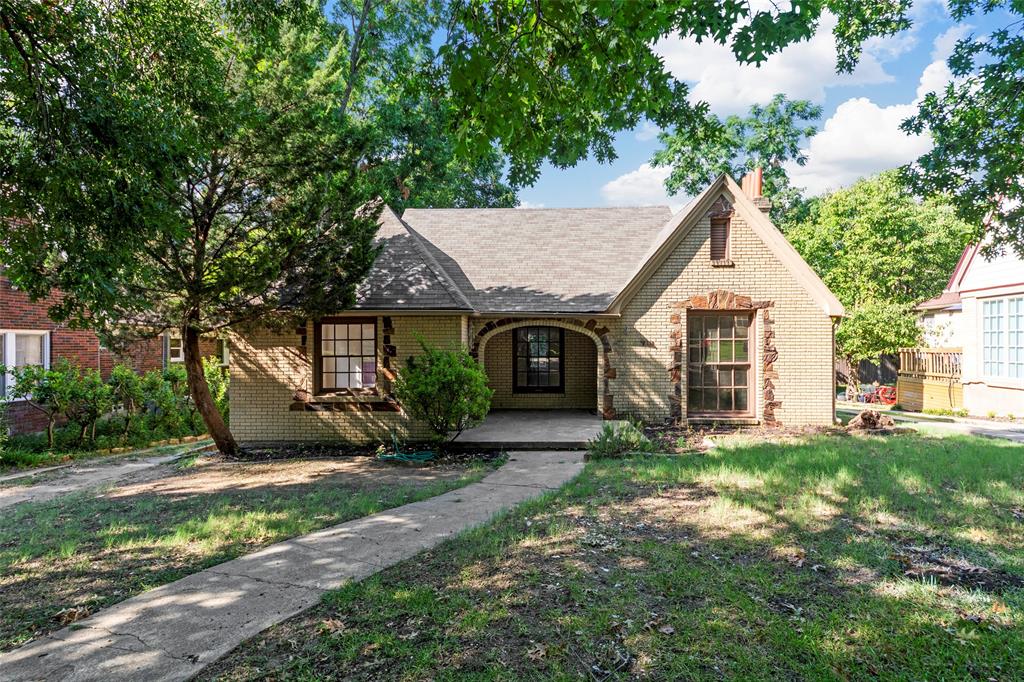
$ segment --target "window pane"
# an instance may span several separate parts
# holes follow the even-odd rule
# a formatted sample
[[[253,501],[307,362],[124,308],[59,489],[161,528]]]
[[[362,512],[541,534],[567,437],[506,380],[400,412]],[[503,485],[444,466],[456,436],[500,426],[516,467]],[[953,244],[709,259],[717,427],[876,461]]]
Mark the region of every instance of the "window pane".
[[[560,358],[562,353],[561,330],[553,327],[524,327],[515,330],[515,351],[513,359],[513,368],[516,378],[516,386],[540,390],[552,388],[558,389],[561,385],[560,370]]]
[[[688,391],[688,410],[693,411],[699,411],[703,409],[702,392],[700,387],[691,386]]]
[[[336,371],[336,359],[333,357],[324,357],[322,363],[323,361],[323,371],[326,373],[332,373]]]
[[[363,339],[373,339],[374,335],[374,324],[363,324],[361,326]]]
[[[327,325],[322,325],[322,339],[335,339],[334,333],[335,329],[335,325],[325,324]]]
[[[372,355],[374,354],[374,344],[373,340],[363,340],[362,343],[361,353],[365,356]]]
[[[698,340],[702,338],[704,327],[704,321],[702,317],[696,316],[687,320],[688,334],[688,338],[692,341]]]
[[[719,359],[720,362],[733,362],[733,342],[730,340],[717,342],[720,348]]]
[[[340,373],[335,375],[336,379],[335,388],[347,388],[351,387],[351,384],[349,378],[350,375],[346,373]]]
[[[334,355],[334,342],[329,340],[323,339],[322,344],[321,351],[323,355]]]
[[[710,411],[718,411],[717,393],[717,389],[713,388],[704,388],[702,391],[702,395],[703,409]]]
[[[753,319],[751,314],[723,313],[709,315],[698,311],[692,311],[687,315],[688,337],[690,341],[687,354],[688,408],[689,413],[748,412],[751,350],[748,339]],[[697,330],[702,330],[705,341],[701,341]]]
[[[721,411],[729,411],[733,409],[732,393],[731,389],[725,388],[727,389],[719,389],[718,397],[719,399],[719,404],[718,409]]]
[[[347,325],[347,337],[350,339],[361,339],[361,325]]]
[[[744,388],[737,388],[734,393],[735,395],[735,409],[738,411],[747,411],[748,407],[748,389]]]
[[[43,365],[43,335],[35,335],[15,334],[15,366],[20,367],[28,365]]]
[[[697,363],[701,361],[701,348],[698,346],[690,346],[688,356],[690,363]]]

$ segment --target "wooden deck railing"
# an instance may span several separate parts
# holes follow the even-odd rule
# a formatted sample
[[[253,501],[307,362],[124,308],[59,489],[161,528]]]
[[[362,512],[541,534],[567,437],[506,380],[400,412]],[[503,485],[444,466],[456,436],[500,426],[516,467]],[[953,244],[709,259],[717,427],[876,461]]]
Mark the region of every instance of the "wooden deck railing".
[[[924,378],[960,379],[962,363],[962,348],[917,348],[915,349],[901,349],[899,353],[900,367],[899,372],[900,376],[910,376]]]

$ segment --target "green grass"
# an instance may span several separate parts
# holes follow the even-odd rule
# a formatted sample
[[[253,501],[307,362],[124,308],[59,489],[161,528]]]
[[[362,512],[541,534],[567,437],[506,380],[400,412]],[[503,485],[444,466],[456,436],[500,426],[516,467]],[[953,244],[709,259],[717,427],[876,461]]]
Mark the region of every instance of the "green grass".
[[[477,463],[450,467],[434,476],[402,478],[403,482],[374,482],[372,474],[354,480],[342,474],[327,475],[299,484],[251,484],[234,487],[229,471],[221,488],[189,491],[186,477],[203,471],[192,462],[180,462],[168,475],[185,482],[170,493],[141,492],[117,496],[98,496],[94,493],[75,494],[44,503],[27,503],[2,510],[0,517],[0,650],[10,649],[31,638],[61,628],[72,610],[76,619],[134,595],[284,539],[436,495],[481,479],[494,465]],[[285,462],[254,465],[270,470],[293,463]]]
[[[1024,447],[999,441],[964,437],[935,439],[909,434],[891,437],[822,436],[793,442],[765,443],[738,440],[707,455],[591,462],[581,477],[560,492],[522,506],[492,523],[358,583],[329,594],[321,605],[249,641],[204,674],[209,678],[457,680],[606,679],[1010,679],[1024,668]]]

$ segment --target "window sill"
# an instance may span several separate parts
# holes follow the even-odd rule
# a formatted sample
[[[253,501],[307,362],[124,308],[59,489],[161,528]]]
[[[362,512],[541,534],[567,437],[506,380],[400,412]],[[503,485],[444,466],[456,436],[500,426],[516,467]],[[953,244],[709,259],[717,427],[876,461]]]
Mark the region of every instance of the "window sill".
[[[565,392],[564,389],[547,390],[533,390],[513,389],[513,395],[522,396],[529,396],[533,395],[540,396],[549,396],[553,395],[558,396],[564,396]]]
[[[313,396],[313,402],[340,402],[379,399],[382,398],[377,388],[368,388],[366,389],[343,389],[336,391],[327,391],[318,393]]]
[[[711,260],[711,266],[715,268],[730,268],[735,267],[734,262],[730,259],[723,259],[719,260]]]
[[[374,392],[360,395],[347,395],[327,394],[314,396],[306,400],[296,396],[290,406],[290,411],[311,412],[401,412],[400,405],[392,398],[380,395],[375,389]]]

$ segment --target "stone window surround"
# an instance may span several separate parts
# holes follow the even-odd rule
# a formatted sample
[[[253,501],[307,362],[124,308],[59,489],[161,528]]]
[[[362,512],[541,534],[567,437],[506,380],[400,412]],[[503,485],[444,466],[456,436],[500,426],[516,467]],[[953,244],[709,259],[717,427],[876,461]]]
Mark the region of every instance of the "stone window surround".
[[[775,305],[773,301],[754,301],[750,297],[723,290],[714,290],[705,295],[695,295],[673,304],[669,322],[671,326],[670,339],[671,362],[669,369],[673,390],[670,420],[675,423],[681,422],[683,401],[682,380],[686,364],[686,344],[682,320],[686,310],[717,310],[729,312],[746,312],[760,310],[762,334],[761,361],[761,377],[763,402],[761,420],[765,425],[774,426],[779,423],[775,413],[782,403],[775,398],[775,389],[779,376],[773,365],[779,357],[775,342],[774,322],[769,311]]]

